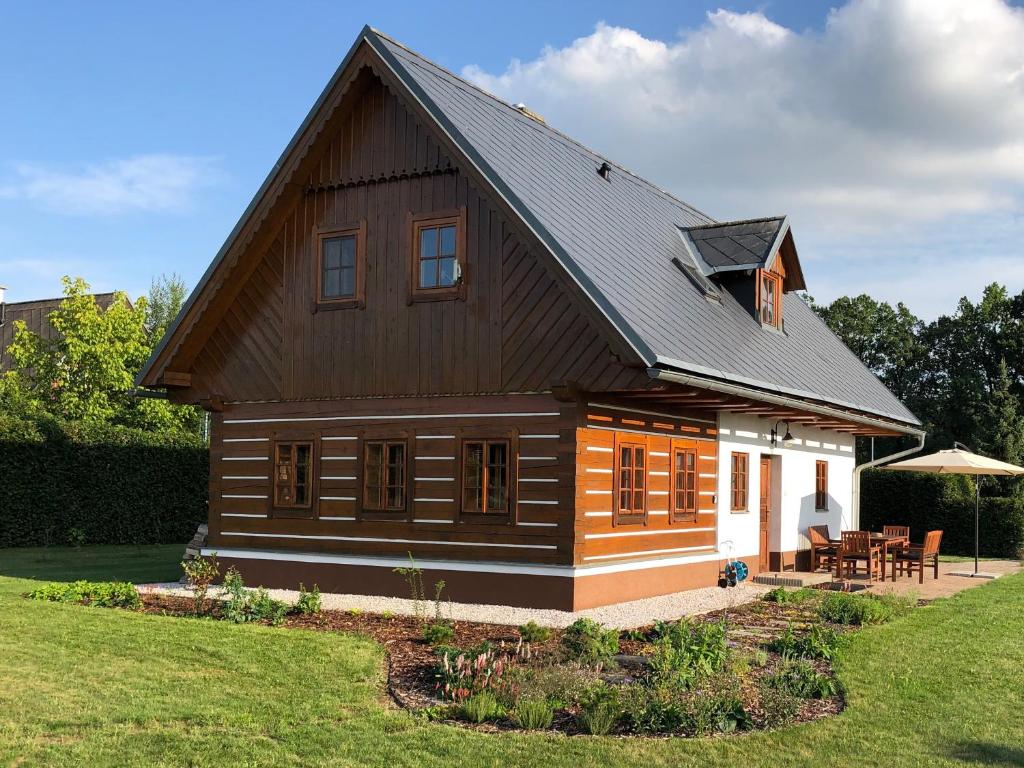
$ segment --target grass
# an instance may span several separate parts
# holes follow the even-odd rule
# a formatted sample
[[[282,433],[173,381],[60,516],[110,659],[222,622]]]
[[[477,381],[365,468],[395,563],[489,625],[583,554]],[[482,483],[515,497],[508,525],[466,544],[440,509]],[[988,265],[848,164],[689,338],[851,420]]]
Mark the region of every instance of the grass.
[[[123,547],[74,550],[0,550],[0,764],[62,766],[206,765],[287,766],[311,765],[446,766],[570,765],[579,766],[696,766],[734,764],[747,768],[814,765],[959,766],[1008,766],[1024,764],[1024,644],[1020,639],[1020,617],[1024,612],[1024,575],[1005,577],[916,611],[904,619],[858,632],[837,662],[847,688],[849,707],[840,717],[779,731],[707,740],[644,740],[521,734],[490,735],[427,722],[388,705],[382,693],[382,650],[369,640],[333,634],[134,614],[118,610],[31,602],[20,597],[43,579],[116,579],[163,580],[175,577],[180,547]]]

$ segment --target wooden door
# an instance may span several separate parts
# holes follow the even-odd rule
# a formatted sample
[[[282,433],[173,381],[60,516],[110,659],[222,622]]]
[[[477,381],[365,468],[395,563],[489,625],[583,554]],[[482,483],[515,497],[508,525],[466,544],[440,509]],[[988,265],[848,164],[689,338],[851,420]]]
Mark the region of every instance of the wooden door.
[[[771,500],[772,496],[771,481],[771,457],[762,456],[760,460],[760,570],[767,570],[769,566],[769,535],[771,524]]]

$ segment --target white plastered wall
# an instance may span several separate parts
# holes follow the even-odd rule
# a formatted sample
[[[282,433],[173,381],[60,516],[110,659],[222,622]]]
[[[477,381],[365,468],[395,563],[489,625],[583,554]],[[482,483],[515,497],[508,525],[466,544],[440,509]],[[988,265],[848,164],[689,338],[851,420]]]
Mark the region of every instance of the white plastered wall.
[[[769,551],[789,552],[810,548],[805,532],[810,525],[828,525],[832,537],[851,526],[852,475],[855,464],[855,438],[849,434],[792,424],[790,430],[795,440],[784,445],[780,435],[776,446],[771,446],[770,431],[777,421],[722,412],[719,422],[718,525],[719,547],[727,553],[731,541],[736,557],[750,557],[758,553],[760,542],[760,456],[772,456],[772,526],[769,533]],[[747,510],[741,513],[731,511],[731,456],[735,452],[748,454],[749,489]],[[816,463],[819,459],[828,461],[828,511],[820,511],[815,508]],[[785,434],[785,423],[780,430]]]

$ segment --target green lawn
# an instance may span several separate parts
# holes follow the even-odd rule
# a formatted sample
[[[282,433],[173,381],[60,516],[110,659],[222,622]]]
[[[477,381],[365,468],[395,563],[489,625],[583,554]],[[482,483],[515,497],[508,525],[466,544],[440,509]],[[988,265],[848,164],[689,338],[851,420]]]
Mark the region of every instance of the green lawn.
[[[457,766],[743,766],[1021,766],[1024,754],[1024,575],[1004,578],[916,611],[909,618],[859,633],[841,658],[840,673],[849,690],[849,708],[838,718],[777,732],[704,740],[650,740],[507,734],[496,736],[425,723],[388,705],[382,693],[382,651],[375,643],[354,637],[134,614],[117,610],[28,602],[20,596],[38,579],[88,578],[159,580],[174,578],[181,547],[112,547],[80,550],[0,550],[0,765],[127,765],[296,766],[303,765]]]

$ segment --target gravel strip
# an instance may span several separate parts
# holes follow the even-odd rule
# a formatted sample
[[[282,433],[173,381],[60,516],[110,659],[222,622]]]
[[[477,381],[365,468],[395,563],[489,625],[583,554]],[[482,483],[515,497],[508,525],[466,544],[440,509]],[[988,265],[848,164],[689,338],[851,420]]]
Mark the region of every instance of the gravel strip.
[[[588,617],[610,628],[627,629],[643,626],[659,620],[670,620],[735,607],[755,599],[772,588],[752,583],[743,583],[734,588],[708,587],[575,612],[490,605],[442,603],[442,616],[455,620],[516,626],[532,620],[542,626],[565,627],[581,617]],[[415,605],[412,600],[402,598],[330,593],[322,593],[322,608],[333,610],[358,610],[377,614],[388,612],[398,615],[416,615]],[[139,585],[140,592],[192,597],[191,591],[178,582]],[[291,590],[272,589],[268,591],[273,598],[292,604],[297,600],[299,592]],[[430,616],[434,609],[432,601],[425,601],[424,608]],[[220,597],[221,590],[215,587],[210,590],[209,597]]]

